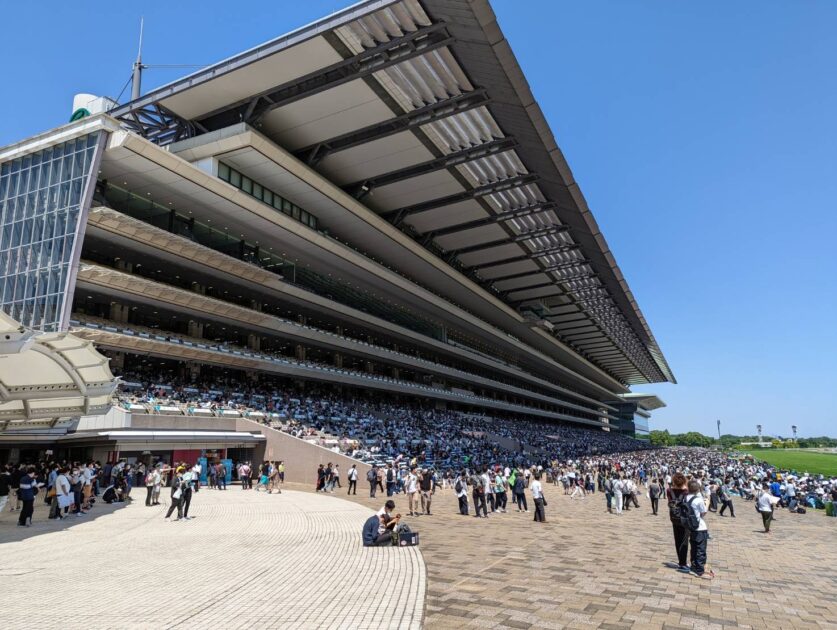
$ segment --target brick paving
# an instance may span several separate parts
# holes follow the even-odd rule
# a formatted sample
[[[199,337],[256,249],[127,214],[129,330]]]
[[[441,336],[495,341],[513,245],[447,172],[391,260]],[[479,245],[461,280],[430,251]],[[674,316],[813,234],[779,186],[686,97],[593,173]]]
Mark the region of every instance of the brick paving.
[[[0,520],[0,628],[12,630],[34,628],[155,628],[342,628],[421,628],[426,582],[424,563],[417,548],[363,548],[358,534],[371,511],[359,504],[292,490],[275,496],[232,488],[226,492],[202,490],[193,498],[189,522],[164,522],[164,507],[145,507],[140,500],[123,507],[99,505],[87,516],[60,522],[46,520],[45,508],[38,508],[32,528],[16,527],[16,513],[3,512]]]
[[[761,534],[761,521],[750,503],[736,502],[738,519],[710,516],[709,560],[718,577],[710,582],[675,572],[668,515],[651,516],[648,504],[619,516],[606,514],[601,493],[583,501],[566,498],[558,487],[547,486],[547,524],[532,523],[533,514],[497,514],[485,519],[458,516],[452,490],[441,491],[434,499],[433,515],[406,519],[421,535],[420,553],[415,549],[363,549],[359,544],[360,527],[372,507],[378,509],[386,498],[350,497],[350,502],[339,488],[334,496],[314,495],[309,487],[291,484],[280,497],[239,491],[200,491],[193,503],[193,522],[164,523],[162,509],[133,504],[124,508],[96,507],[97,515],[62,523],[47,522],[41,510],[32,529],[15,528],[12,513],[0,515],[0,587],[3,593],[2,628],[274,628],[408,628],[423,625],[429,629],[466,628],[754,628],[837,628],[837,521],[815,511],[803,516],[779,513],[772,539]],[[404,495],[395,497],[398,511],[407,511]]]
[[[825,517],[821,511],[798,515],[780,512],[771,538],[762,535],[761,519],[751,503],[736,500],[736,519],[709,514],[709,563],[718,576],[711,582],[677,572],[670,523],[664,506],[659,516],[651,516],[650,501],[640,499],[641,507],[617,516],[606,513],[604,494],[598,493],[584,500],[570,500],[559,487],[546,486],[547,524],[533,523],[533,512],[490,515],[488,519],[459,516],[453,490],[440,491],[433,500],[433,515],[406,520],[418,532],[428,575],[425,627],[431,630],[469,627],[492,628],[712,629],[731,628],[837,628],[837,519]],[[387,497],[370,499],[359,492],[353,501],[378,508]],[[396,496],[397,511],[406,512],[406,497]]]

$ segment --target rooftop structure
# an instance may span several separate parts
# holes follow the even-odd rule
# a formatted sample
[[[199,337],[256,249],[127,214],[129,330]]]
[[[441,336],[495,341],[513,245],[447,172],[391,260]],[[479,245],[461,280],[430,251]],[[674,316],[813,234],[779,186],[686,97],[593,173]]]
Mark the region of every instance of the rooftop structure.
[[[404,399],[429,399],[465,411],[518,414],[605,428],[619,420],[620,397],[633,385],[675,380],[602,235],[486,1],[368,0],[122,104],[94,101],[105,111],[0,150],[0,200],[3,230],[2,308],[28,326],[48,331],[69,330],[109,351],[116,374],[155,366],[185,379],[269,379],[333,385]]]

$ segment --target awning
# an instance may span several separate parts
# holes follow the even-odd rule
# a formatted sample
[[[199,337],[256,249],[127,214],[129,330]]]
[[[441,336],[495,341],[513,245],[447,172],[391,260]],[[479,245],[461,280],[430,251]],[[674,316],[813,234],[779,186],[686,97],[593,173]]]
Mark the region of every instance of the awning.
[[[105,414],[111,406],[111,398],[118,382],[109,369],[108,359],[97,352],[91,342],[67,333],[40,333],[26,329],[4,313],[0,312],[0,431],[22,427],[44,425],[53,426],[58,420],[83,415]]]

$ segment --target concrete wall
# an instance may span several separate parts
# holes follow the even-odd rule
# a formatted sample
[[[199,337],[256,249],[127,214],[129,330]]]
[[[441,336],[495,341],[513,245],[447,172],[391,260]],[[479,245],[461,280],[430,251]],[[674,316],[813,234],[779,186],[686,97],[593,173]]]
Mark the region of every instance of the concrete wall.
[[[285,464],[285,477],[287,481],[315,484],[318,465],[330,462],[339,465],[342,484],[346,485],[346,472],[355,463],[359,471],[358,484],[360,488],[367,488],[366,475],[370,467],[356,460],[266,426],[246,419],[237,419],[236,431],[261,432],[266,438],[263,446],[257,446],[255,452],[255,460],[283,460]]]

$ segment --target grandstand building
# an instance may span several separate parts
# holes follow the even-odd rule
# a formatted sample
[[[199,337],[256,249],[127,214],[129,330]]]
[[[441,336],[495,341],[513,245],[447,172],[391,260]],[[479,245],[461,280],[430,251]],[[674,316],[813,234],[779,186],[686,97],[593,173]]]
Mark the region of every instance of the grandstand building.
[[[675,380],[567,164],[486,0],[367,0],[122,104],[97,99],[76,112],[74,122],[0,149],[0,297],[4,311],[28,327],[46,331],[69,330],[105,351],[129,388],[140,371],[183,382],[291,383],[298,388],[335,388],[487,415],[534,417],[605,429],[636,430],[626,419],[626,396],[633,385]],[[251,447],[248,439],[219,435],[209,448]]]

